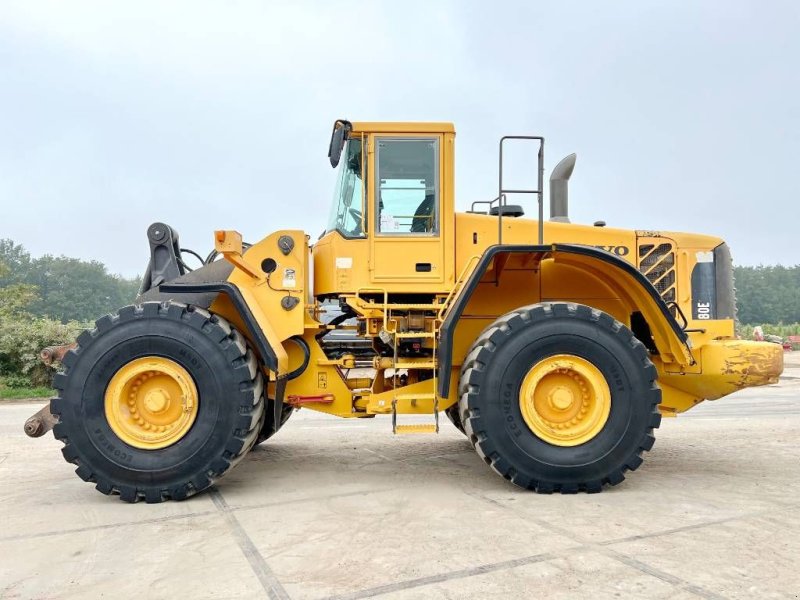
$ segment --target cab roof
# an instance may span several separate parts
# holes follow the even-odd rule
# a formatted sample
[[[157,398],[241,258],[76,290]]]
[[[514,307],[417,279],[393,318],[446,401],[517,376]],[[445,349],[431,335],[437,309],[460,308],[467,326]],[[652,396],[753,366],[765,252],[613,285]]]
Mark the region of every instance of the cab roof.
[[[455,129],[453,123],[445,122],[352,122],[353,133],[455,133]]]

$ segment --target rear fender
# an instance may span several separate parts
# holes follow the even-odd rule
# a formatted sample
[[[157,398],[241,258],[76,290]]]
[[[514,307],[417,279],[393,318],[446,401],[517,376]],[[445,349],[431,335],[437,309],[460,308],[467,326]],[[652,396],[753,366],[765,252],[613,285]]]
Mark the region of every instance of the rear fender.
[[[532,280],[531,286],[541,286],[541,279],[538,275],[542,261],[550,261],[575,267],[595,279],[600,278],[619,300],[632,312],[641,312],[649,327],[660,358],[664,363],[694,364],[686,335],[652,284],[630,263],[614,255],[594,247],[563,244],[546,245],[498,245],[489,247],[479,260],[450,307],[442,323],[438,354],[439,368],[439,396],[446,399],[449,395],[453,362],[453,340],[461,317],[475,290],[488,271],[499,273],[512,257],[525,258],[524,262],[530,270],[537,274]],[[541,299],[541,289],[534,296]]]

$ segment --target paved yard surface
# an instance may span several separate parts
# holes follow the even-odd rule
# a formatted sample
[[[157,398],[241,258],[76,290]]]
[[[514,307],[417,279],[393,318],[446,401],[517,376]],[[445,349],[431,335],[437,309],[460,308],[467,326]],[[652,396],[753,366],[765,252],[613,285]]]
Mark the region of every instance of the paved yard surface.
[[[0,403],[0,598],[401,598],[734,598],[798,598],[800,593],[800,351],[779,385],[744,392],[663,423],[644,465],[621,485],[598,495],[542,496],[518,490],[488,470],[461,434],[444,421],[441,435],[392,437],[388,418],[350,423],[300,411],[275,438],[256,450],[211,492],[181,503],[127,505],[98,493],[74,475],[51,435],[34,441],[24,436],[21,423],[40,405]]]

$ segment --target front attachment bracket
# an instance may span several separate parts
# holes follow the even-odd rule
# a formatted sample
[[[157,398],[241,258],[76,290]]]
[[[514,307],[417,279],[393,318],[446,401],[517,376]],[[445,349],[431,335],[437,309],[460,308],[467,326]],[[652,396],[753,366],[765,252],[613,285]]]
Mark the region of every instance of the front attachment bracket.
[[[180,259],[180,250],[178,233],[168,225],[156,221],[148,227],[147,234],[150,250],[150,259],[142,283],[139,295],[141,295],[165,282],[171,281],[185,274]]]

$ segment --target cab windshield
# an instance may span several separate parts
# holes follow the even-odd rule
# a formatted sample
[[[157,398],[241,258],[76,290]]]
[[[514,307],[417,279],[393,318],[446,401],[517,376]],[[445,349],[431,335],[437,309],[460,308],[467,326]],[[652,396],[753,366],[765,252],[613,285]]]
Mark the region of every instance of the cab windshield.
[[[362,139],[354,138],[347,141],[339,166],[339,170],[327,232],[337,231],[346,237],[364,237],[362,223],[366,223],[366,215],[362,215],[364,203],[363,198],[365,187],[362,177]]]

